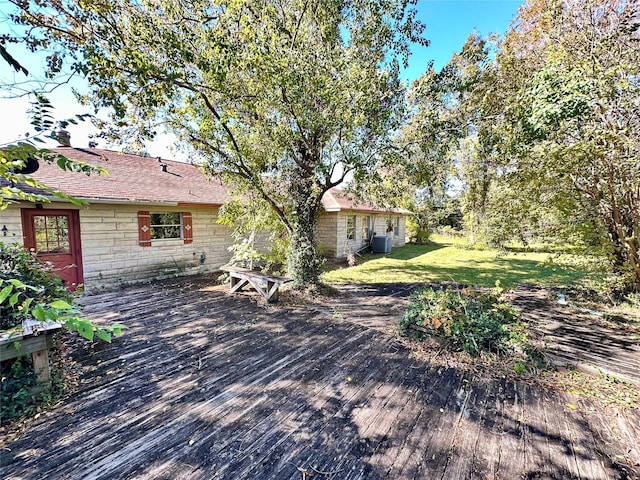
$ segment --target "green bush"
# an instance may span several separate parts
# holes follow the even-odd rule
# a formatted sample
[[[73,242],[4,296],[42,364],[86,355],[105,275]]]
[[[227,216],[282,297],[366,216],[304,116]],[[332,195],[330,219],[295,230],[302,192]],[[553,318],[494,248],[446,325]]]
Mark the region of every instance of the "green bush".
[[[10,296],[0,302],[0,330],[6,330],[21,324],[23,319],[30,313],[28,305],[41,303],[48,304],[57,300],[62,300],[68,303],[72,303],[72,296],[65,288],[59,278],[50,274],[50,270],[19,244],[6,244],[0,242],[0,291],[11,292]],[[15,283],[11,286],[16,280],[33,288],[15,288]]]
[[[429,229],[422,228],[412,217],[407,219],[406,228],[406,234],[410,243],[425,244],[429,242],[430,237],[431,233]]]
[[[22,357],[10,362],[3,362],[0,383],[1,387],[0,394],[0,418],[3,423],[19,418],[25,415],[29,415],[35,407],[35,403],[31,401],[31,390],[36,384],[36,378],[30,358]]]
[[[91,341],[96,337],[110,343],[113,335],[120,335],[127,326],[117,323],[110,326],[100,326],[81,316],[79,308],[73,304],[73,296],[64,288],[63,283],[19,244],[8,245],[0,242],[0,331],[9,329],[13,333],[19,333],[23,319],[30,318],[40,321],[56,321]],[[0,421],[5,422],[31,414],[49,401],[58,397],[64,389],[65,359],[54,350],[49,352],[53,364],[60,363],[59,368],[52,366],[52,385],[39,395],[34,395],[33,388],[36,382],[36,378],[30,358],[21,357],[5,361],[0,363]]]
[[[500,288],[483,293],[469,287],[461,290],[449,288],[442,290],[428,288],[412,294],[410,305],[400,321],[401,333],[419,338],[431,335],[441,339],[450,347],[457,350],[463,350],[474,356],[478,356],[482,352],[491,352],[499,354],[507,353],[510,349],[509,343],[521,335],[520,329],[516,327],[520,319],[519,311],[512,307],[504,300]]]

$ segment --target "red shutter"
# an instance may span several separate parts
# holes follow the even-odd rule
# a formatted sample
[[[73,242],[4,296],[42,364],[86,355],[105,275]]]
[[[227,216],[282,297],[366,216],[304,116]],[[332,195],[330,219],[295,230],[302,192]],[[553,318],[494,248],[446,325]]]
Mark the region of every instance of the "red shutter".
[[[138,223],[139,245],[143,247],[151,246],[151,235],[150,216],[150,212],[146,211],[138,211]]]
[[[189,212],[182,212],[182,216],[183,236],[184,244],[188,244],[193,242],[193,233],[192,214]]]

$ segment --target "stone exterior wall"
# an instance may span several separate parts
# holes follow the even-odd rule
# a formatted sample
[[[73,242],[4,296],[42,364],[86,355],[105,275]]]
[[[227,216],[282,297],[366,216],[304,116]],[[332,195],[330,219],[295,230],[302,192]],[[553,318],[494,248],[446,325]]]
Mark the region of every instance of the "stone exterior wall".
[[[337,213],[321,213],[318,219],[316,230],[316,240],[318,243],[321,254],[328,258],[336,257],[338,245],[336,233],[337,225]]]
[[[386,235],[387,221],[390,217],[395,224],[395,219],[399,218],[399,226],[396,236],[396,231],[389,233],[393,239],[393,247],[399,247],[405,245],[406,227],[406,216],[394,214],[377,214],[361,212],[325,212],[319,216],[317,231],[317,239],[323,254],[327,257],[343,258],[349,253],[356,253],[366,242],[366,238],[363,238],[363,224],[367,215],[370,219],[371,230],[378,235]],[[355,239],[347,239],[347,220],[350,215],[355,215]]]
[[[6,225],[7,229],[6,236],[4,233],[0,233],[0,242],[7,243],[18,243],[23,244],[23,235],[21,221],[20,211],[14,203],[4,210],[0,210],[0,230]]]
[[[82,255],[85,287],[88,291],[162,277],[212,272],[217,270],[228,261],[231,255],[227,247],[232,244],[231,231],[227,227],[216,224],[217,208],[164,207],[125,205],[93,204],[87,207],[74,207],[69,204],[52,203],[44,204],[44,208],[70,209],[75,208],[80,209],[80,222]],[[155,213],[175,211],[192,213],[193,242],[186,245],[182,239],[171,239],[153,240],[151,246],[141,247],[138,243],[138,221],[137,214],[141,209]],[[7,237],[1,241],[23,243],[20,213],[20,206],[13,205],[1,212],[0,224],[7,224]]]
[[[81,244],[85,287],[88,291],[169,276],[212,272],[228,262],[231,256],[228,248],[233,242],[230,228],[216,224],[218,209],[201,207],[158,207],[123,204],[92,204],[88,206],[76,207],[68,203],[55,202],[42,205],[46,209],[78,209],[80,213]],[[388,218],[400,218],[398,235],[393,235],[393,248],[405,245],[406,216],[355,212],[355,239],[347,240],[347,211],[320,214],[317,229],[317,240],[321,248],[321,253],[327,257],[341,258],[360,249],[366,240],[363,236],[363,221],[366,216],[370,217],[372,230],[379,235],[385,235]],[[186,245],[182,239],[154,240],[150,247],[141,247],[138,242],[138,221],[137,214],[142,209],[153,213],[177,211],[192,213],[193,242]],[[7,243],[17,242],[23,244],[20,207],[29,208],[26,204],[19,205],[15,204],[0,212],[0,227],[7,226],[7,236],[0,236],[0,241]],[[256,241],[258,249],[266,243],[266,235]]]

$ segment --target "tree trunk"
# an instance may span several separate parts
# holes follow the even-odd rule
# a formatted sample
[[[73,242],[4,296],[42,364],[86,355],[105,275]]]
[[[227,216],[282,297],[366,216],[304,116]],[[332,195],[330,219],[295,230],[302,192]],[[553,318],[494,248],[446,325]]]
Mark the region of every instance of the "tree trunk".
[[[625,290],[640,291],[640,261],[638,253],[638,240],[637,207],[634,196],[630,194],[617,198],[614,176],[611,172],[608,180],[607,189],[609,204],[604,205],[601,211],[609,212],[608,218],[605,217],[614,251],[614,265],[618,271],[631,273],[633,278],[632,285],[624,285]]]
[[[294,286],[298,287],[319,284],[320,268],[323,262],[317,250],[316,237],[316,226],[321,203],[322,193],[310,178],[299,177],[290,186],[290,191],[293,208],[289,219],[290,241],[288,267],[288,274],[294,281]]]

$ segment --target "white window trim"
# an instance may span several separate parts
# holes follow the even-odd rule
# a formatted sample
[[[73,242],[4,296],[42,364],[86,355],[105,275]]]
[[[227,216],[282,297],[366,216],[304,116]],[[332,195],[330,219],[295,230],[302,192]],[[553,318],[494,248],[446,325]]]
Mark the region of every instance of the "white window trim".
[[[372,229],[371,220],[371,216],[363,216],[362,219],[362,231],[361,229],[362,237],[362,242],[366,241]]]
[[[350,241],[352,241],[356,239],[356,216],[354,215],[348,215],[346,219],[346,239]],[[351,219],[353,223],[351,227],[349,225]]]

